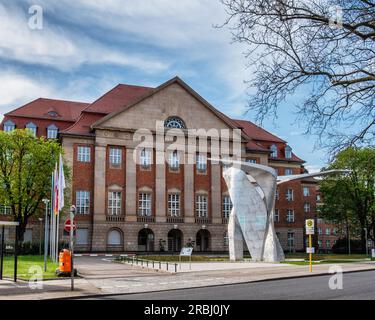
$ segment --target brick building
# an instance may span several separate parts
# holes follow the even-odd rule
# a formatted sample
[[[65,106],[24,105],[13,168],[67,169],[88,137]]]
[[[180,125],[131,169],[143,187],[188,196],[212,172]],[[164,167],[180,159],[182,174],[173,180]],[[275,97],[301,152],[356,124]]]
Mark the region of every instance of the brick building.
[[[216,109],[177,76],[156,88],[144,87],[120,84],[92,103],[82,103],[45,99],[38,99],[6,114],[1,124],[1,129],[7,131],[17,128],[30,128],[36,135],[59,139],[65,151],[64,160],[72,169],[72,180],[68,190],[71,201],[77,208],[77,249],[83,251],[176,251],[189,241],[194,241],[196,251],[226,251],[228,243],[226,229],[231,206],[225,183],[222,177],[222,167],[209,160],[215,140],[211,137],[208,141],[209,147],[207,155],[196,154],[195,164],[185,162],[187,155],[179,152],[168,153],[169,163],[157,164],[153,161],[157,156],[155,148],[137,150],[134,137],[138,129],[143,128],[152,134],[153,139],[157,139],[156,121],[161,121],[166,130],[178,128],[185,132],[191,129],[203,129],[230,130],[229,144],[231,148],[240,140],[240,157],[244,160],[270,166],[276,169],[279,175],[297,174],[305,172],[303,165],[304,161],[296,156],[287,142],[248,121],[231,119]],[[285,251],[301,251],[305,249],[304,220],[316,216],[316,181],[311,179],[304,181],[294,181],[279,187],[276,203],[275,228]],[[29,241],[38,241],[40,222],[36,219],[31,221],[25,238]],[[6,206],[1,206],[0,219],[9,219]],[[182,144],[189,144],[185,136]]]

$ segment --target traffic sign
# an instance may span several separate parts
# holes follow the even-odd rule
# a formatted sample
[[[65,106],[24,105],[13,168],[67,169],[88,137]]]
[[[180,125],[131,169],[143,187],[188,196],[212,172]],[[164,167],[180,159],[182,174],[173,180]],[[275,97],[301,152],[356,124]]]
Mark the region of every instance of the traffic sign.
[[[70,232],[71,228],[71,220],[69,219],[68,218],[65,222],[64,226],[64,230],[67,232]],[[73,220],[73,230],[74,232],[77,228],[75,223]]]
[[[314,225],[314,219],[307,219],[305,224],[306,230],[306,235],[313,235],[315,230]]]
[[[193,248],[191,247],[184,247],[181,249],[180,256],[191,256],[193,251]]]
[[[307,247],[306,249],[306,253],[311,254],[309,253],[314,254],[315,252],[315,248],[313,247],[309,248],[311,247]]]

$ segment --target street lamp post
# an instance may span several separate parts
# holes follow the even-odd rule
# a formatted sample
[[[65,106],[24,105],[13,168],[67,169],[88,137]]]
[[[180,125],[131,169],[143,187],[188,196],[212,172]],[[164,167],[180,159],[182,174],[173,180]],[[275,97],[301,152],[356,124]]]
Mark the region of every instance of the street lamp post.
[[[40,222],[39,235],[39,254],[41,257],[42,253],[42,226],[43,218],[38,218],[39,222]]]
[[[46,273],[47,269],[47,264],[48,246],[48,240],[49,236],[48,227],[48,205],[50,200],[46,198],[42,200],[45,205],[45,226],[44,249],[44,270]]]
[[[364,228],[365,234],[366,248],[366,257],[368,254],[368,239],[367,228]]]
[[[73,230],[74,223],[74,219],[76,211],[76,207],[73,205],[72,204],[70,211],[70,241],[71,261],[71,291],[75,290],[74,289],[74,228]]]

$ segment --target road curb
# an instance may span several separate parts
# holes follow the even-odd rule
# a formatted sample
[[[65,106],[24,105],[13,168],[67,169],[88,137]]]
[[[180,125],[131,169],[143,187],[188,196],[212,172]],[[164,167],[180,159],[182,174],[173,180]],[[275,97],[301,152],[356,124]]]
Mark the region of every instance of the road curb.
[[[282,277],[278,277],[267,279],[263,279],[250,281],[230,283],[226,284],[218,284],[208,285],[193,287],[187,287],[181,288],[167,289],[150,291],[127,293],[121,293],[99,294],[89,295],[77,297],[68,297],[49,299],[45,300],[75,300],[85,298],[92,298],[105,297],[142,294],[163,292],[170,291],[177,291],[189,289],[196,289],[213,287],[232,286],[230,285],[248,284],[252,283],[267,282],[281,280],[286,280],[293,279],[314,277],[332,275],[332,273],[324,272],[325,273],[306,275],[301,275]],[[357,273],[362,272],[375,271],[375,268],[371,268],[369,269],[357,270],[343,271],[343,273]]]

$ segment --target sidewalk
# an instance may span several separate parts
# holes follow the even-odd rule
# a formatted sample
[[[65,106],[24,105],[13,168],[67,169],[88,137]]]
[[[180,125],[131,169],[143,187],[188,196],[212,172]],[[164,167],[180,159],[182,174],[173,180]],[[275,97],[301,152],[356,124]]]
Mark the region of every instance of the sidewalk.
[[[70,292],[70,279],[52,280],[45,281],[42,289],[31,290],[26,282],[20,282],[16,284],[10,281],[0,281],[0,299],[23,300],[21,299],[34,300],[65,298],[69,298],[110,294],[135,293],[198,287],[224,285],[224,284],[247,283],[260,281],[320,275],[327,274],[332,264],[314,265],[312,274],[307,266],[301,266],[282,264],[275,265],[263,263],[246,265],[245,263],[238,263],[236,269],[226,264],[229,268],[223,269],[225,263],[211,263],[207,264],[197,263],[194,269],[199,269],[200,271],[195,270],[173,274],[151,270],[143,269],[138,266],[114,263],[92,258],[92,261],[84,260],[78,261],[77,267],[82,278],[75,279],[75,292]],[[375,262],[362,262],[358,263],[344,263],[340,265],[344,272],[375,270]],[[204,265],[208,265],[210,270],[204,270]]]
[[[43,286],[42,289],[32,289],[27,281],[19,281],[15,284],[13,281],[5,280],[0,281],[0,300],[39,300],[59,298],[63,298],[84,296],[102,293],[99,289],[92,285],[86,280],[78,277],[75,281],[75,289],[72,293],[70,279],[47,280],[42,282]]]

